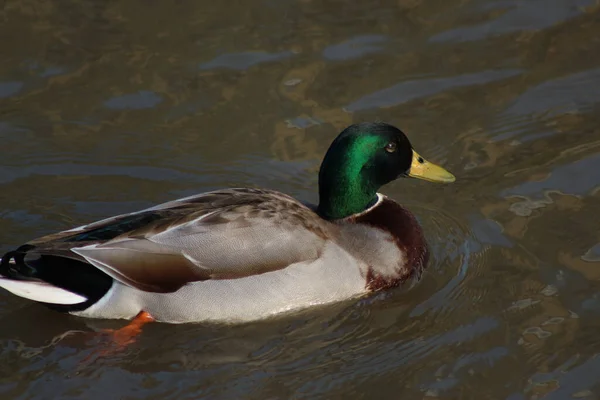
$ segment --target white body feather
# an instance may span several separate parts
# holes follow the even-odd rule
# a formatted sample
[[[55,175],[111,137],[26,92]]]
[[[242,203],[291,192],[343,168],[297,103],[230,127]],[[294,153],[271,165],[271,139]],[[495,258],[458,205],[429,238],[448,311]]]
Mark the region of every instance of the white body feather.
[[[311,263],[297,263],[284,269],[236,279],[214,280],[191,283],[172,293],[150,293],[123,284],[117,281],[105,296],[86,310],[72,313],[79,316],[98,318],[132,318],[141,311],[146,311],[159,321],[177,323],[209,321],[216,322],[241,322],[265,318],[279,313],[321,304],[344,300],[366,292],[365,277],[362,272],[366,266],[357,264],[355,259],[335,244],[329,244],[321,258]]]

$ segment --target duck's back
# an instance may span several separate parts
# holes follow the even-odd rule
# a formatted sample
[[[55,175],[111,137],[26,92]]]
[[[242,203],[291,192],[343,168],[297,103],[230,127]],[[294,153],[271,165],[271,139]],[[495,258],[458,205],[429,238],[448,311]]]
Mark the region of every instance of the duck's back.
[[[14,293],[27,297],[27,290],[19,290],[19,285],[37,286],[35,300],[53,304],[54,308],[90,316],[113,318],[129,318],[140,307],[158,314],[156,318],[174,322],[202,319],[247,319],[258,313],[267,314],[299,304],[319,302],[346,293],[343,280],[339,288],[318,289],[337,267],[323,268],[328,263],[337,264],[340,259],[347,265],[353,261],[331,241],[331,230],[334,226],[294,199],[278,192],[256,189],[228,189],[185,198],[134,213],[118,216],[32,241],[3,257],[0,284]],[[73,301],[53,300],[57,288],[73,294]],[[46,285],[48,297],[39,296],[44,288],[38,284]],[[196,313],[190,311],[189,307],[198,309]],[[77,302],[82,296],[85,301]]]

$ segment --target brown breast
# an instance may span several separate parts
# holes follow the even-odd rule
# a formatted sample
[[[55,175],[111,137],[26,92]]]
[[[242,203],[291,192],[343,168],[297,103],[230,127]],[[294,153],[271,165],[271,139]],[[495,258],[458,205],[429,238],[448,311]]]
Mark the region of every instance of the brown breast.
[[[398,286],[412,277],[419,278],[428,261],[429,255],[427,244],[420,225],[412,213],[391,199],[385,197],[378,205],[368,212],[355,218],[355,222],[367,225],[389,232],[394,239],[396,244],[406,256],[406,264],[399,265],[397,274],[391,277],[378,274],[371,266],[366,277],[368,290],[376,291]]]

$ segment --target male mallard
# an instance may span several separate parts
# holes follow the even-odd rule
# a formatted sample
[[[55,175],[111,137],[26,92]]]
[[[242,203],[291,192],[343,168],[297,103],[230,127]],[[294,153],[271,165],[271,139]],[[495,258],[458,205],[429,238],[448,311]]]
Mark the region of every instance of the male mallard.
[[[243,188],[218,190],[173,201],[144,210],[107,219],[33,240],[4,255],[0,263],[0,286],[16,295],[43,303],[54,309],[85,317],[130,319],[141,313],[160,321],[175,323],[207,321],[247,321],[294,309],[342,300],[365,293],[397,286],[412,276],[418,276],[428,261],[427,247],[420,225],[409,211],[376,190],[399,177],[409,176],[436,182],[454,182],[454,176],[442,168],[426,161],[413,150],[409,141],[399,129],[385,123],[360,123],[346,128],[333,142],[326,154],[319,172],[319,206],[308,206],[287,195],[271,190]]]

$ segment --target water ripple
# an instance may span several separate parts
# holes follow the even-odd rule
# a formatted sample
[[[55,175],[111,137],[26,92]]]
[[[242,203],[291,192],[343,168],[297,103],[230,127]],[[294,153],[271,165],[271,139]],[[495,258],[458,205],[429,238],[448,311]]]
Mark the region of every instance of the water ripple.
[[[550,191],[558,191],[565,194],[586,195],[599,186],[600,178],[600,153],[568,164],[555,167],[546,178],[536,181],[525,182],[514,187],[506,189],[500,192],[500,196],[524,196],[539,200],[547,200],[547,193]]]
[[[25,83],[16,81],[12,81],[10,82],[0,82],[0,98],[6,98],[14,95],[21,91]]]
[[[162,97],[151,91],[143,90],[137,93],[131,94],[127,94],[111,98],[104,103],[104,106],[110,109],[119,109],[123,110],[128,109],[137,110],[153,108],[162,102]]]
[[[539,127],[535,124],[563,114],[572,113],[586,113],[592,111],[594,106],[600,102],[600,97],[588,89],[600,85],[600,69],[593,69],[572,74],[544,82],[527,90],[520,96],[502,113],[498,117],[492,128],[495,132],[492,141],[499,141],[518,136],[521,142],[555,134],[557,132],[546,126]]]
[[[453,310],[460,309],[461,302],[469,302],[475,294],[471,293],[465,293],[466,288],[465,283],[468,274],[472,277],[478,276],[485,264],[485,256],[488,245],[495,244],[510,245],[509,241],[501,234],[492,221],[472,217],[470,227],[465,224],[438,210],[426,209],[427,221],[424,227],[431,250],[431,259],[428,271],[439,280],[441,275],[448,281],[441,283],[442,286],[422,302],[414,307],[410,313],[411,318],[430,313],[434,313],[438,319],[447,317]]]
[[[287,51],[276,53],[270,53],[259,51],[248,51],[248,52],[225,54],[218,56],[212,60],[199,65],[199,69],[203,70],[207,70],[221,68],[237,70],[246,70],[253,66],[264,63],[282,60],[293,56],[295,53],[291,51]]]
[[[346,41],[335,45],[331,45],[325,48],[322,53],[323,57],[328,60],[347,60],[359,58],[367,54],[379,52],[383,49],[382,44],[389,39],[382,35],[360,35]]]
[[[456,76],[441,78],[421,79],[402,82],[388,88],[380,90],[364,96],[345,107],[345,111],[353,112],[377,108],[389,107],[408,102],[409,101],[429,96],[454,88],[473,85],[483,84],[516,76],[521,74],[523,70],[515,69],[507,70],[494,70]]]
[[[499,35],[528,30],[543,29],[575,17],[583,13],[583,8],[594,4],[594,0],[502,0],[487,4],[481,8],[482,12],[494,9],[507,9],[497,18],[482,24],[466,27],[455,28],[438,34],[430,38],[430,42],[462,42],[480,40],[495,35]]]

